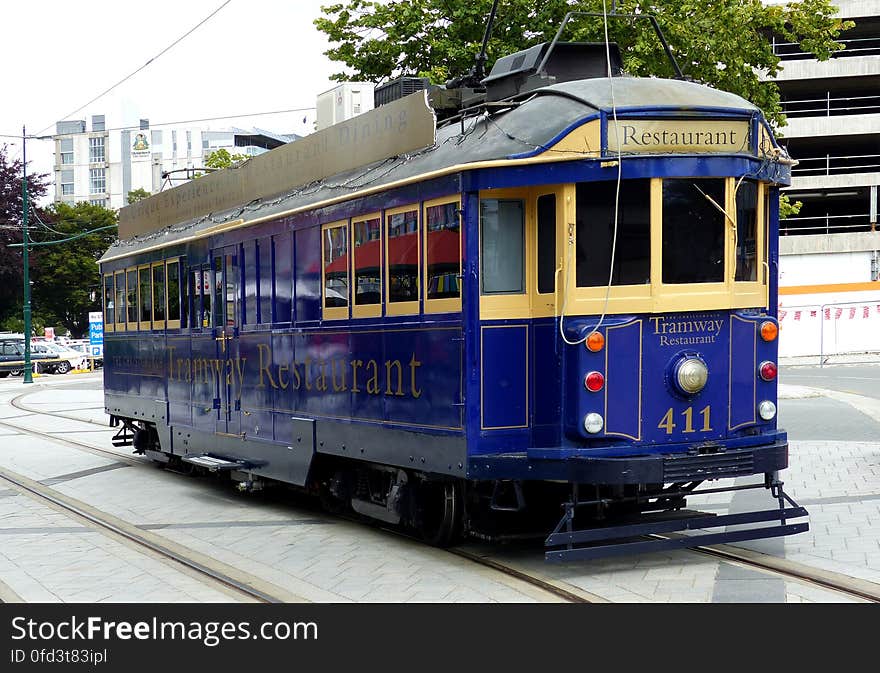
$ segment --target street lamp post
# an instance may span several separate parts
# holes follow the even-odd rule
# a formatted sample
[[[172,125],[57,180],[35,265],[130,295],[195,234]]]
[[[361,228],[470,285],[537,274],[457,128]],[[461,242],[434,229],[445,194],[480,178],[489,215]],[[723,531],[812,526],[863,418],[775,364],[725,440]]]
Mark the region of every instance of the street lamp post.
[[[24,300],[23,314],[24,324],[24,345],[25,349],[23,379],[24,384],[33,383],[31,367],[31,297],[29,277],[29,261],[28,202],[27,173],[26,146],[26,129],[23,125],[22,134],[22,158],[23,170],[22,193],[22,210],[23,250]]]

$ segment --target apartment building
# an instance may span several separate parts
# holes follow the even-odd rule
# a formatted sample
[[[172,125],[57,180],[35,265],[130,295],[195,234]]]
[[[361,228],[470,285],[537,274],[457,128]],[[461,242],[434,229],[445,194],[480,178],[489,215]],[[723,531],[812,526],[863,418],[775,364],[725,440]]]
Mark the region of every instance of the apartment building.
[[[104,115],[92,115],[89,129],[85,120],[62,121],[56,122],[54,171],[55,183],[55,201],[73,203],[84,201],[114,209],[124,206],[129,192],[138,188],[155,193],[190,179],[203,168],[206,156],[217,149],[226,149],[232,154],[256,155],[297,139],[296,134],[280,134],[260,129],[242,129],[212,130],[191,126],[164,126],[151,129],[148,119],[142,119],[137,126],[108,128]]]

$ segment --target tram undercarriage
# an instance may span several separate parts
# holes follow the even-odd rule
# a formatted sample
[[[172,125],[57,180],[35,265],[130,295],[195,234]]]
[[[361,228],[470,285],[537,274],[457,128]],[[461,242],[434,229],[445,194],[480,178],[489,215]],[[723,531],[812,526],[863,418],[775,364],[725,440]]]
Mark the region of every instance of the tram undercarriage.
[[[114,438],[115,446],[133,445],[135,454],[144,455],[164,467],[188,475],[221,475],[235,483],[238,491],[252,493],[272,487],[288,486],[317,496],[323,508],[334,515],[352,513],[367,520],[397,527],[435,546],[447,547],[467,537],[493,542],[544,539],[546,561],[563,561],[593,559],[622,554],[657,551],[787,535],[808,530],[808,522],[791,522],[808,514],[784,492],[778,471],[765,472],[763,482],[699,488],[719,476],[665,483],[593,484],[578,482],[501,479],[474,481],[331,456],[316,456],[309,481],[304,488],[261,476],[248,461],[206,453],[179,455],[163,452],[157,427],[150,422],[112,417],[111,425],[121,429]],[[689,497],[765,489],[777,507],[754,511],[721,514],[686,508]]]

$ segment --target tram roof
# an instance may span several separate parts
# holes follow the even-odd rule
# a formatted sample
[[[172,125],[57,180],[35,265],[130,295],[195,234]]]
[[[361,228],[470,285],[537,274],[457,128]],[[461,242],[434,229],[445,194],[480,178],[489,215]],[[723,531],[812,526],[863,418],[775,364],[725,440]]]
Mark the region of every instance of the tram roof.
[[[107,261],[211,234],[223,225],[244,219],[243,225],[334,203],[359,194],[430,176],[442,174],[444,170],[467,170],[467,164],[504,160],[527,153],[539,154],[546,150],[567,130],[602,111],[651,109],[702,110],[753,112],[758,108],[738,95],[688,81],[648,78],[615,77],[568,81],[536,90],[533,96],[516,106],[494,114],[467,117],[463,124],[457,121],[438,128],[435,143],[430,147],[355,168],[305,186],[291,185],[290,192],[170,225],[161,229],[114,243],[100,260]]]

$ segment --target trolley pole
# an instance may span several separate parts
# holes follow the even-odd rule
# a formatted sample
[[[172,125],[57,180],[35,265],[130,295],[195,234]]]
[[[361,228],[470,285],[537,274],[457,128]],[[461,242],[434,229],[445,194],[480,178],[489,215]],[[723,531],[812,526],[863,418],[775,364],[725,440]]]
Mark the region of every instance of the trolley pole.
[[[25,350],[23,376],[23,384],[33,383],[31,368],[31,311],[29,269],[29,259],[28,255],[29,249],[28,214],[29,207],[28,202],[26,144],[26,129],[23,125],[22,132],[22,162],[23,166],[22,199],[23,266],[24,290],[24,305],[23,309],[24,329],[24,344]]]

